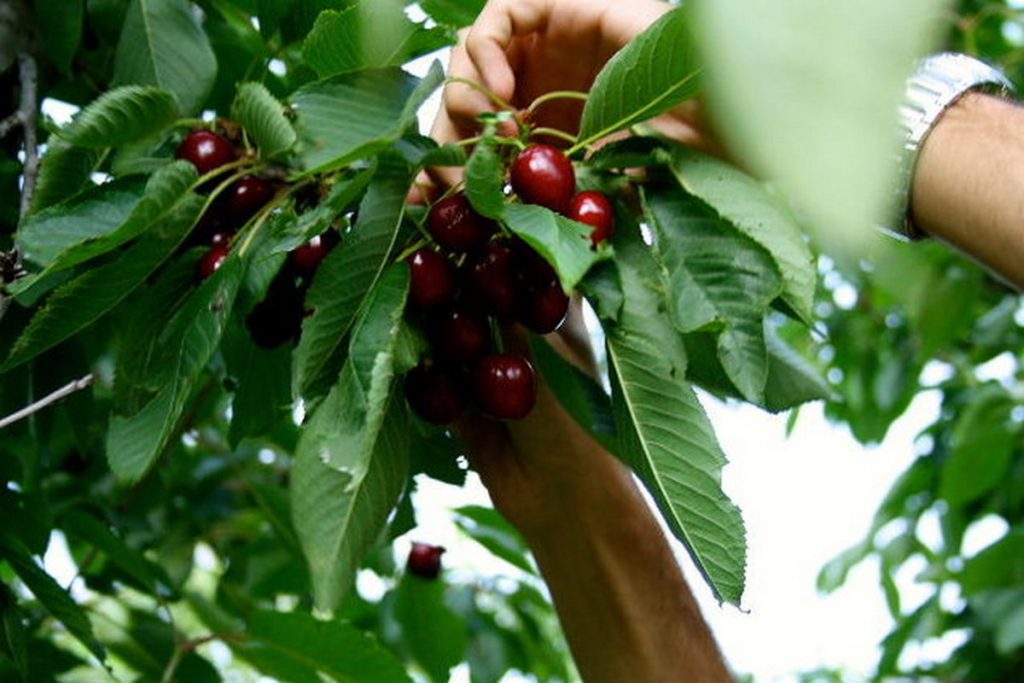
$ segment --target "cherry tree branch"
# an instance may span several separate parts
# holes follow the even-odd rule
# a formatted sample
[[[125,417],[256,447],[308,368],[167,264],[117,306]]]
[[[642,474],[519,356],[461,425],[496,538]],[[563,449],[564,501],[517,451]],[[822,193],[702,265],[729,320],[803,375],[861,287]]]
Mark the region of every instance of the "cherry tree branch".
[[[7,427],[38,412],[70,395],[85,389],[91,385],[94,379],[93,375],[89,374],[60,388],[43,398],[18,411],[0,419],[0,430]]]
[[[21,87],[21,95],[18,115],[21,121],[24,136],[25,158],[23,166],[23,183],[20,212],[22,219],[28,213],[37,182],[39,170],[39,156],[37,131],[39,110],[38,103],[38,69],[36,61],[29,51],[25,50],[19,54],[19,75]]]

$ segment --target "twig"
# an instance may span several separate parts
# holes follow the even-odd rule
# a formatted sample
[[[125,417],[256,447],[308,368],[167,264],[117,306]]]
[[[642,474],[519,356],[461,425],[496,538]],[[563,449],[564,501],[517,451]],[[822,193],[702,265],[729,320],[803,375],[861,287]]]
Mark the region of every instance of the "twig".
[[[237,641],[241,640],[239,634],[233,633],[211,633],[211,634],[186,641],[180,644],[175,650],[165,669],[161,678],[161,683],[171,683],[175,680],[175,676],[180,665],[184,657],[192,652],[197,648],[208,643],[216,640]]]
[[[4,138],[13,130],[23,123],[19,112],[15,112],[0,121],[0,139]]]
[[[0,430],[38,412],[56,402],[79,391],[84,390],[93,383],[93,375],[89,374],[62,387],[43,398],[0,420]]]
[[[20,212],[22,218],[28,213],[37,182],[39,162],[37,131],[38,107],[38,71],[35,59],[27,50],[19,53],[19,75],[21,87],[21,96],[18,114],[23,127],[25,154],[23,169],[23,185]]]

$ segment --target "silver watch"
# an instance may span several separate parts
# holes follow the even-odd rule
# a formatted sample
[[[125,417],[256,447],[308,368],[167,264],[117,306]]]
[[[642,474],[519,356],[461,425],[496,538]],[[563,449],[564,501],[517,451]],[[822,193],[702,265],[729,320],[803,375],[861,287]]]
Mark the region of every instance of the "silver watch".
[[[1013,85],[1000,71],[982,61],[964,54],[946,52],[923,58],[907,82],[904,100],[899,112],[903,145],[900,157],[899,179],[895,191],[893,216],[897,225],[887,226],[889,231],[908,239],[915,239],[923,235],[913,226],[908,210],[913,177],[921,147],[942,113],[968,91],[978,89],[1005,94],[1013,93]]]

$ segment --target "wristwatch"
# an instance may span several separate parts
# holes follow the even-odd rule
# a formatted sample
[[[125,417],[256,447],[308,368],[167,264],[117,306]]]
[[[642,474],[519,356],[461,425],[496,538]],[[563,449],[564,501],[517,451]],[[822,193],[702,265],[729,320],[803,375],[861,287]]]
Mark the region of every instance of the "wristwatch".
[[[978,90],[1005,95],[1011,94],[1015,88],[1002,72],[982,61],[964,54],[947,52],[923,58],[907,82],[904,100],[899,112],[903,144],[900,155],[899,176],[893,200],[893,225],[886,230],[905,239],[919,239],[925,235],[913,225],[909,211],[910,193],[918,156],[925,140],[944,111],[968,91]]]

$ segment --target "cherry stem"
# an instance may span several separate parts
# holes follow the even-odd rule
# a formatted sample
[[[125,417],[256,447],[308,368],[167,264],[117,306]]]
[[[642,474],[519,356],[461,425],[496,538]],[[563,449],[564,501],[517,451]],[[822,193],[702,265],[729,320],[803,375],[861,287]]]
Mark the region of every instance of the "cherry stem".
[[[401,252],[395,259],[396,262],[401,262],[406,260],[407,258],[420,249],[429,245],[431,240],[424,238],[414,243]]]
[[[491,331],[492,340],[495,344],[495,348],[498,353],[505,353],[505,341],[500,324],[497,319],[493,317],[489,317],[488,320]]]
[[[510,104],[498,96],[491,90],[485,86],[472,80],[458,77],[448,77],[445,82],[448,84],[463,84],[483,94],[493,104],[503,110],[512,111],[516,111]]]
[[[260,210],[258,214],[251,219],[241,230],[247,231],[244,241],[239,249],[239,256],[243,256],[249,249],[256,235],[262,227],[268,220],[274,210],[282,204],[297,191],[307,186],[313,182],[310,178],[289,187],[277,195]]]
[[[578,141],[577,137],[558,129],[547,127],[537,127],[539,128],[532,129],[530,133],[531,138],[540,135],[555,137],[566,141],[573,145],[575,145]]]
[[[187,128],[194,129],[198,128],[209,129],[212,122],[206,121],[202,119],[192,118],[184,118],[176,121],[172,124],[171,128]]]
[[[539,107],[548,102],[561,99],[571,99],[586,102],[589,98],[589,94],[584,92],[563,90],[564,91],[553,91],[540,96],[533,101],[527,109],[527,112],[534,113]]]
[[[198,178],[192,185],[190,189],[194,190],[229,171],[232,171],[254,165],[257,160],[250,158],[243,158],[223,165]],[[232,175],[231,180],[235,180],[249,173],[249,169],[244,173]],[[223,191],[224,185],[223,183],[217,187],[214,194]],[[209,201],[204,209],[209,207]]]

